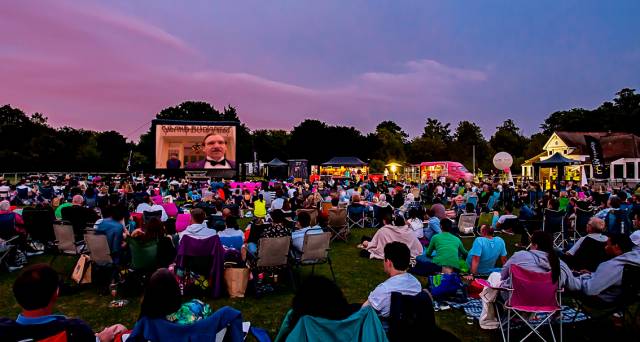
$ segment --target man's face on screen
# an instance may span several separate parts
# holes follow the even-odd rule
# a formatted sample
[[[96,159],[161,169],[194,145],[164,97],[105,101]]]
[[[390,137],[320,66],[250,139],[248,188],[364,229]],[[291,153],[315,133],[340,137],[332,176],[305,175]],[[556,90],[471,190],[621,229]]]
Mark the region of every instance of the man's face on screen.
[[[227,148],[226,142],[222,136],[215,134],[217,135],[212,135],[207,138],[204,142],[204,146],[205,152],[208,158],[215,160],[219,160],[225,157],[226,152]]]

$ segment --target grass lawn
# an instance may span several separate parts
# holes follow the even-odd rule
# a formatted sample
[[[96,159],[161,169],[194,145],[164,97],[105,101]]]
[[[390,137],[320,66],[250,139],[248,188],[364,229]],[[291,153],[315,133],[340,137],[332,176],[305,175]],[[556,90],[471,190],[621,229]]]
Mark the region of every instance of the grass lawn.
[[[383,269],[382,262],[362,258],[358,256],[358,251],[355,247],[363,235],[373,236],[374,229],[358,229],[353,231],[348,242],[334,242],[330,253],[337,281],[349,302],[358,303],[364,302],[372,289],[386,278]],[[74,295],[61,297],[56,308],[67,316],[81,318],[90,324],[95,331],[116,323],[122,323],[129,327],[133,327],[139,312],[140,298],[130,298],[130,304],[122,308],[109,308],[110,296],[100,295],[96,289],[88,288]],[[285,313],[289,309],[293,294],[290,285],[285,277],[273,293],[258,299],[251,297],[236,299],[225,298],[214,300],[202,298],[206,302],[210,303],[214,309],[227,305],[234,307],[242,312],[244,320],[251,321],[253,325],[267,329],[274,339]],[[476,323],[468,325],[464,311],[454,309],[436,312],[436,316],[439,326],[451,332],[464,341],[492,341],[501,339],[499,332],[482,330]],[[18,272],[10,274],[0,273],[0,317],[16,317],[20,310],[12,295],[11,286]],[[584,340],[593,340],[595,335],[591,333],[594,328],[584,324],[577,327],[565,327],[565,338],[572,336]],[[65,276],[69,275],[76,261],[76,257],[57,257],[53,267]],[[316,273],[330,277],[328,265],[316,266]],[[30,262],[50,262],[51,256],[31,257]],[[509,250],[520,237],[507,237],[505,239]],[[463,239],[465,246],[470,249],[473,239]],[[302,271],[302,277],[310,273],[310,267],[304,267]],[[603,329],[611,329],[601,325],[596,330],[601,333]],[[611,331],[614,335],[624,333]],[[511,248],[509,254],[514,253]]]

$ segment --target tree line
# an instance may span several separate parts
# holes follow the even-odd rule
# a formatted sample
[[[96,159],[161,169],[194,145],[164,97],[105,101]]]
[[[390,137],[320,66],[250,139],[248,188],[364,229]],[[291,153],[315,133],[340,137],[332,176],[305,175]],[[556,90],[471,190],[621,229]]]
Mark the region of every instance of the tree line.
[[[494,134],[487,139],[478,125],[469,121],[459,121],[456,127],[432,117],[426,118],[422,134],[412,138],[394,121],[381,121],[374,131],[366,134],[353,127],[327,124],[315,119],[304,120],[291,130],[251,130],[241,121],[235,108],[231,105],[218,110],[207,102],[189,101],[161,110],[154,118],[161,119],[212,121],[235,121],[239,123],[238,132],[237,161],[251,162],[255,151],[259,160],[268,161],[276,157],[280,159],[308,159],[311,164],[320,164],[335,156],[355,156],[369,163],[373,171],[381,171],[386,163],[392,161],[414,163],[437,160],[456,160],[471,170],[473,145],[476,152],[476,166],[485,171],[492,169],[491,160],[495,152],[504,151],[514,156],[514,167],[540,153],[544,144],[554,131],[606,131],[627,132],[640,135],[640,126],[634,124],[640,121],[640,94],[636,94],[634,89],[625,88],[616,93],[616,97],[594,109],[577,108],[551,113],[542,123],[540,132],[527,137],[512,119],[508,119],[498,126]],[[28,115],[18,108],[6,105],[0,107],[0,134],[3,142],[0,146],[0,171],[84,171],[125,172],[131,153],[131,171],[152,171],[154,163],[154,139],[149,128],[135,144],[116,131],[94,131],[68,127],[55,128],[50,126],[45,115],[39,112]]]

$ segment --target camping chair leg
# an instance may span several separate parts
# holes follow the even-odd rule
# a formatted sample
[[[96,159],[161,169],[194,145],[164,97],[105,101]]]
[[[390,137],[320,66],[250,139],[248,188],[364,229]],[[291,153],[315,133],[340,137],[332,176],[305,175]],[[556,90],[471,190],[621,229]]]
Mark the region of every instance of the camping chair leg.
[[[559,331],[560,337],[559,335],[560,342],[562,342],[563,338],[563,317],[562,308],[560,308],[559,313],[560,313],[559,326]]]
[[[509,342],[510,340],[510,328],[511,314],[511,310],[508,310],[507,313],[507,340],[505,341]]]
[[[297,291],[297,287],[293,271],[291,267],[288,268],[288,269],[294,292],[296,292]]]
[[[327,260],[330,270],[334,283],[336,283],[337,284],[334,272],[332,266],[332,264],[330,258],[327,258]]]

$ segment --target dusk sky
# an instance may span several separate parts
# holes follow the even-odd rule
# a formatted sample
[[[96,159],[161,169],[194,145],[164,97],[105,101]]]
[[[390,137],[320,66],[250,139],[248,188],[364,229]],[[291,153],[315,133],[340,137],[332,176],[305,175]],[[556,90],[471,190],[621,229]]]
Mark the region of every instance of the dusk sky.
[[[0,104],[15,105],[30,114],[37,111],[47,115],[52,126],[69,126],[98,130],[116,130],[136,140],[159,110],[186,100],[204,100],[219,108],[230,103],[237,108],[241,119],[250,129],[273,128],[290,129],[305,118],[316,118],[331,124],[352,125],[368,133],[382,120],[396,120],[412,137],[420,133],[428,116],[456,125],[459,120],[474,120],[488,137],[503,120],[511,117],[528,135],[536,131],[550,112],[577,107],[594,108],[625,87],[640,89],[640,1],[478,1],[278,0],[268,1],[160,0],[56,1],[3,1],[0,10]]]

